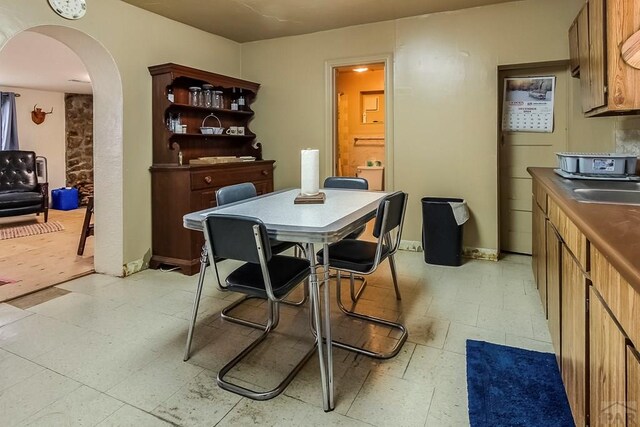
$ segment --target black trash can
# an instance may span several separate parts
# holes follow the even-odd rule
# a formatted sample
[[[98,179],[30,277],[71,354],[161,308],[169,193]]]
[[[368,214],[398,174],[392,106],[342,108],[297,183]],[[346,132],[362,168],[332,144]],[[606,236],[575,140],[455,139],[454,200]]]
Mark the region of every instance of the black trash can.
[[[460,266],[462,263],[462,248],[463,226],[457,224],[452,208],[449,202],[463,202],[463,199],[455,198],[445,198],[425,197],[421,199],[422,204],[423,224],[422,242],[424,251],[425,262],[431,264],[450,266]]]

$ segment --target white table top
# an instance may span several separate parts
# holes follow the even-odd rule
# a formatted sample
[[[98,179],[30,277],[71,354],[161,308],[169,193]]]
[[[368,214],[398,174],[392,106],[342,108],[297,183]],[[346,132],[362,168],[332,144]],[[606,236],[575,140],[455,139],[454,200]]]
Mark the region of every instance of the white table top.
[[[268,194],[239,202],[188,214],[183,217],[184,226],[189,229],[202,231],[202,219],[211,214],[230,214],[257,217],[264,222],[270,236],[276,240],[315,243],[331,243],[339,240],[368,221],[374,216],[380,200],[390,193],[356,190],[334,189],[321,189],[326,195],[325,204],[294,204],[294,199],[299,193],[300,189],[291,189]]]

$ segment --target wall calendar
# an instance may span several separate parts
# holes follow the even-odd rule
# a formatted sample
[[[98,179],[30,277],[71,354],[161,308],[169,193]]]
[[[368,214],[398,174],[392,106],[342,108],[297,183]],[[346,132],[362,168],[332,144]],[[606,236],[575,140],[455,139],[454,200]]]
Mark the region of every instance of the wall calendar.
[[[555,76],[547,76],[545,77],[505,78],[504,83],[502,124],[502,130],[506,132],[543,132],[552,133],[554,121],[554,106]]]

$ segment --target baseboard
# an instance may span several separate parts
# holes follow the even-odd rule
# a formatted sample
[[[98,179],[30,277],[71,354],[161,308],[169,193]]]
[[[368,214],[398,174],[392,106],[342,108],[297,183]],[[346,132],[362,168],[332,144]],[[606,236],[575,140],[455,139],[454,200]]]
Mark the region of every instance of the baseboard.
[[[498,251],[494,249],[481,248],[469,247],[463,247],[463,256],[466,258],[484,260],[498,262]]]
[[[498,254],[497,250],[493,249],[480,248],[470,247],[463,247],[462,253],[463,257],[473,259],[485,260],[494,261],[498,261]],[[422,242],[418,241],[401,240],[400,244],[399,249],[408,251],[421,252],[423,251]]]
[[[149,268],[149,261],[151,257],[151,250],[149,249],[143,258],[128,262],[123,267],[123,277],[129,276]]]
[[[422,243],[419,241],[417,241],[401,240],[399,247],[400,250],[412,251],[417,252],[422,252],[423,250]]]

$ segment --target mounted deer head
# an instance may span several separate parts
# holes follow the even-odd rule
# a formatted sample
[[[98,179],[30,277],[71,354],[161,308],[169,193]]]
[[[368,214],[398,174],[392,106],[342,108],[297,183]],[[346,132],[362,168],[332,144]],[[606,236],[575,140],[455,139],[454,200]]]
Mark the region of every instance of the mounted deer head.
[[[39,125],[43,123],[45,120],[47,114],[51,114],[53,111],[53,107],[50,112],[46,112],[41,109],[42,108],[37,108],[37,104],[33,106],[35,107],[31,113],[32,120],[35,124]]]

